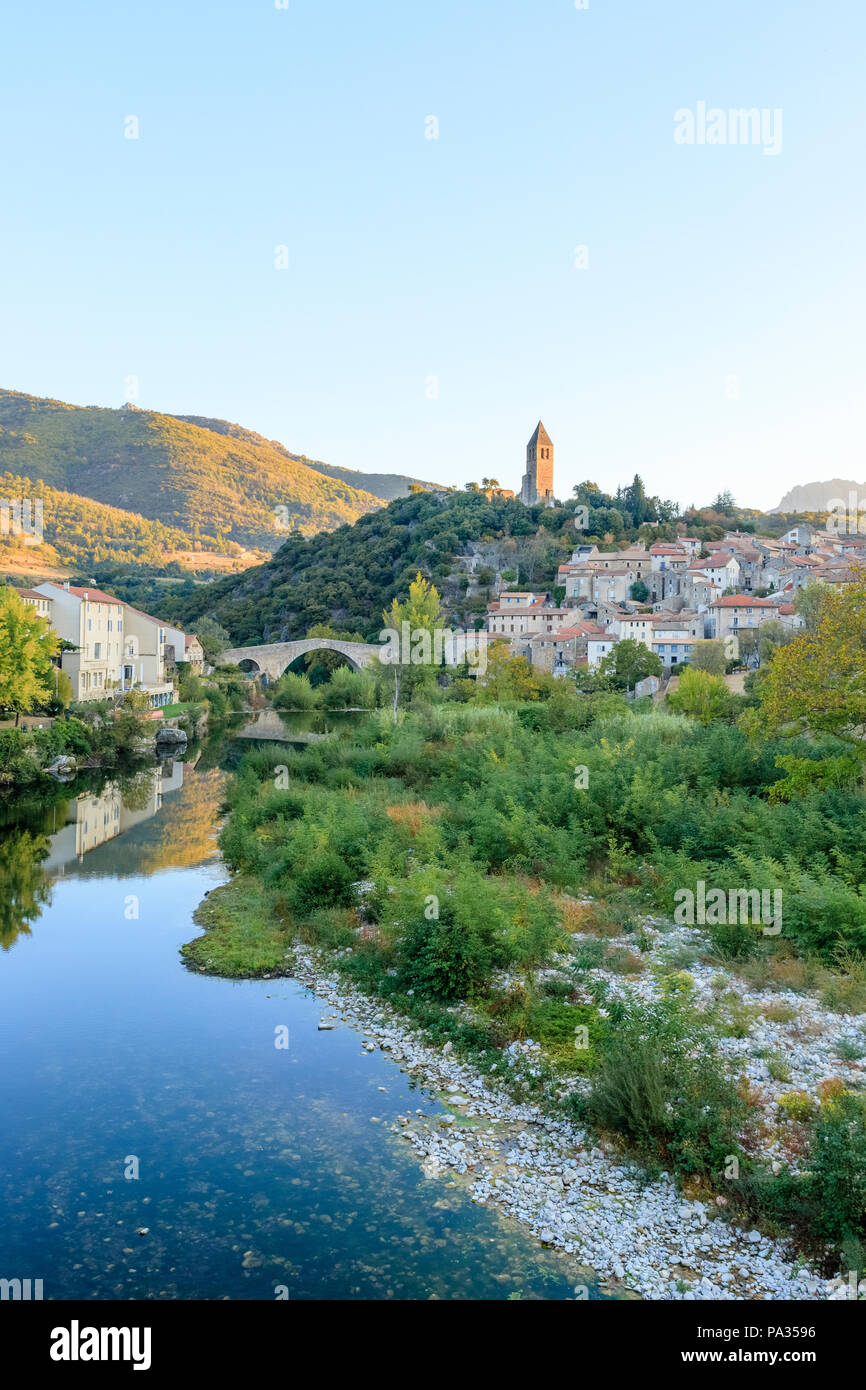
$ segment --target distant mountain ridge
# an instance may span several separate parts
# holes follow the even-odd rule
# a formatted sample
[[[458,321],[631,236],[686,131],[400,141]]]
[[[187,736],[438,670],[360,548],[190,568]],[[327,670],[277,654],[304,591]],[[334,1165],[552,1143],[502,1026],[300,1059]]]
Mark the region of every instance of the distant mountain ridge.
[[[274,552],[291,532],[305,536],[338,527],[382,506],[388,486],[402,489],[397,495],[407,495],[411,480],[393,475],[374,475],[370,480],[378,492],[363,486],[367,476],[312,464],[278,444],[231,422],[195,416],[180,416],[126,406],[118,409],[76,405],[9,390],[0,390],[0,472],[42,481],[63,492],[78,495],[187,533],[195,540],[212,538],[220,549],[228,543]]]
[[[838,478],[827,481],[818,481],[795,486],[785,494],[778,505],[772,512],[788,513],[809,512],[818,512],[828,510],[831,502],[841,500],[847,503],[849,492],[854,491],[857,495],[866,497],[866,484]]]
[[[222,434],[241,438],[253,444],[277,450],[293,462],[299,463],[324,475],[347,484],[354,489],[371,494],[386,502],[409,495],[410,486],[417,485],[429,491],[438,488],[442,485],[425,481],[406,475],[386,473],[368,473],[327,464],[289,451],[279,441],[269,440],[254,432],[232,423],[220,419],[197,416],[178,415],[173,417]]]

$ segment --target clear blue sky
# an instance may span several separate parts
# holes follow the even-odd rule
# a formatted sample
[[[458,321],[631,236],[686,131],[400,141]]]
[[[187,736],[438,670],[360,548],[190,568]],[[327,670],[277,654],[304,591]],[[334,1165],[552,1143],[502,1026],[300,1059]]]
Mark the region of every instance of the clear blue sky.
[[[456,485],[485,474],[518,488],[526,442],[540,416],[555,440],[557,493],[588,477],[611,488],[640,470],[649,489],[685,502],[706,500],[727,484],[741,502],[770,507],[790,484],[835,475],[864,480],[864,191],[866,18],[861,0],[785,3],[781,0],[590,0],[586,11],[569,0],[295,0],[152,0],[140,4],[11,0],[4,8],[4,78],[0,95],[0,257],[0,385],[82,404],[122,405],[128,376],[140,379],[139,406],[233,419],[312,457],[355,469],[399,471]],[[782,152],[774,157],[757,146],[675,145],[675,111],[708,107],[782,109]],[[289,246],[289,270],[274,269],[276,246]],[[138,116],[140,139],[124,139],[124,119]],[[589,268],[574,269],[575,246],[589,247]],[[439,119],[439,140],[424,138],[428,115]],[[426,397],[427,378],[438,377],[439,399]]]

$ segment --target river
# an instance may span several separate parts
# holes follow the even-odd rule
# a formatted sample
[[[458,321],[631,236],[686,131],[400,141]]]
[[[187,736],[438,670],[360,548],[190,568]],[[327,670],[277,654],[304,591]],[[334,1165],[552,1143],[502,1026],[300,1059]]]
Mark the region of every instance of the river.
[[[426,1178],[408,1145],[387,1128],[393,1117],[410,1108],[436,1115],[440,1100],[414,1084],[385,1053],[362,1054],[360,1034],[347,1026],[319,1032],[322,1003],[293,980],[231,982],[190,972],[180,962],[178,947],[197,933],[191,915],[204,894],[227,877],[215,843],[226,769],[237,759],[239,745],[216,735],[184,761],[167,762],[117,784],[99,779],[52,805],[8,809],[0,831],[0,1119],[0,1278],[42,1279],[45,1299],[430,1299],[572,1298],[586,1274],[567,1256],[544,1248],[522,1226],[472,1201],[466,1186],[450,1177]],[[274,1046],[280,1028],[288,1028],[289,1048]]]

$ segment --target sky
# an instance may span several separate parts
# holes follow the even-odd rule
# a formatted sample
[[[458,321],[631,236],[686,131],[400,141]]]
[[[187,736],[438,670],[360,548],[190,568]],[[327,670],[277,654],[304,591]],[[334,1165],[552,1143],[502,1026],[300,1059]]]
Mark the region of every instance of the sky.
[[[865,480],[864,262],[866,9],[861,1],[631,0],[388,0],[152,0],[141,4],[6,0],[0,109],[0,386],[78,404],[123,405],[231,419],[312,458],[360,471],[389,471],[456,486],[486,476],[519,490],[527,441],[540,417],[554,440],[556,495],[589,478],[609,491],[640,473],[649,492],[698,506],[728,487],[742,505],[773,507],[792,484],[832,477]],[[765,126],[742,144],[729,111],[766,111]]]

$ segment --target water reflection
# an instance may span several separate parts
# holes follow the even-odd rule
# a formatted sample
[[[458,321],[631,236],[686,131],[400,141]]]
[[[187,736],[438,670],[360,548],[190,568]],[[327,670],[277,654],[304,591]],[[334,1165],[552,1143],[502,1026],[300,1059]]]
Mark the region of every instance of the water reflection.
[[[81,862],[86,854],[154,816],[162,810],[165,797],[183,787],[184,763],[169,760],[117,782],[110,782],[100,791],[89,791],[52,808],[52,823],[57,827],[49,837],[49,850],[43,866],[46,873],[54,876],[76,861]]]
[[[201,773],[183,798],[185,764],[180,760],[165,760],[122,777],[87,786],[73,797],[66,790],[48,805],[30,802],[6,809],[0,829],[0,947],[7,952],[22,935],[30,935],[32,927],[51,900],[51,885],[59,878],[74,874],[124,872],[128,864],[125,853],[111,843],[133,835],[139,872],[152,874],[169,865],[201,863],[215,855],[214,824],[221,796],[222,774],[216,769]],[[144,827],[150,820],[155,822],[150,834]]]
[[[50,900],[50,886],[45,877],[42,866],[49,852],[48,836],[25,829],[17,829],[5,834],[0,843],[0,946],[8,951],[21,934],[30,935],[30,924],[39,917],[45,904]]]
[[[297,743],[315,742],[329,732],[350,727],[360,717],[357,712],[280,711],[270,707],[258,711],[236,734],[236,738],[245,739]]]
[[[0,1068],[0,1275],[43,1278],[46,1298],[273,1298],[280,1285],[294,1298],[574,1298],[574,1286],[588,1281],[591,1299],[600,1294],[570,1258],[539,1246],[522,1228],[473,1202],[448,1176],[425,1178],[410,1147],[390,1131],[396,1116],[420,1106],[432,1124],[442,1106],[384,1055],[364,1052],[353,1027],[320,1032],[321,1002],[291,980],[229,982],[183,970],[178,947],[191,936],[194,907],[226,876],[214,845],[225,780],[219,764],[238,749],[223,736],[204,745],[197,763],[154,765],[129,778],[58,791],[55,804],[22,808],[16,823],[0,829],[0,1013],[0,1054],[16,1058],[14,1067]],[[290,1050],[274,1048],[275,1027],[289,1027]],[[140,1157],[140,1177],[127,1181],[127,1156]],[[131,921],[123,910],[130,893],[141,909]]]

